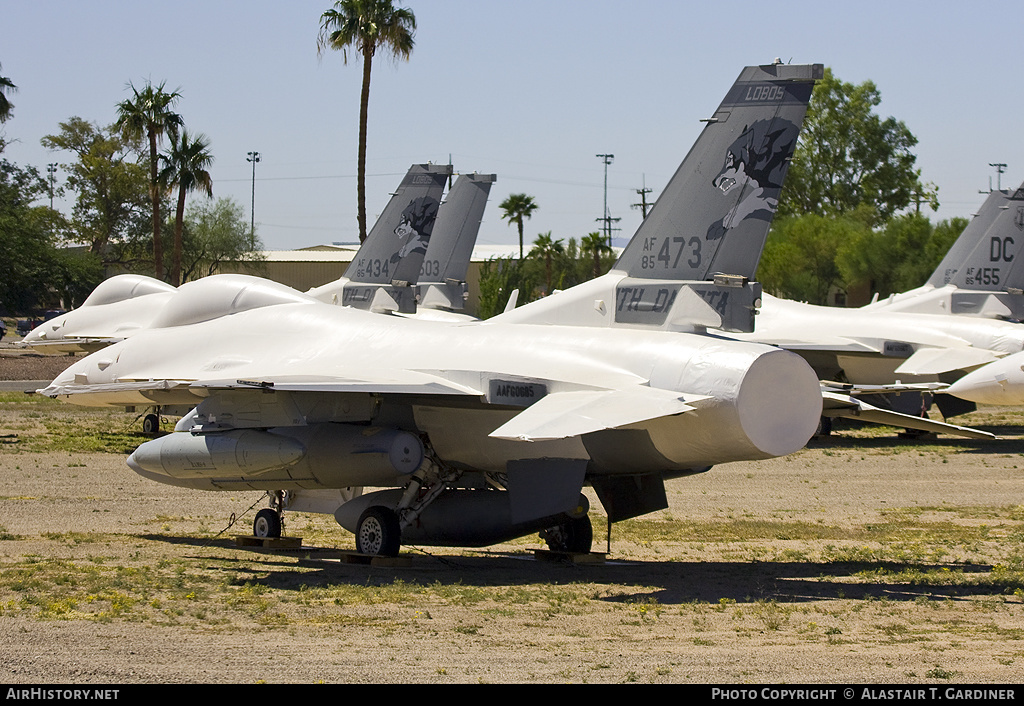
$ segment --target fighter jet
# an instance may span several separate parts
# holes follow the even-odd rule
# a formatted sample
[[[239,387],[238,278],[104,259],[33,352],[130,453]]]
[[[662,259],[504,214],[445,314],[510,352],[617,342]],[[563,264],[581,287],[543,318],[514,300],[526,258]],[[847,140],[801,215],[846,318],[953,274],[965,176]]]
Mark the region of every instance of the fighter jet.
[[[1024,249],[1024,185],[1013,191],[993,191],[927,284],[921,288],[874,307],[880,310],[892,308],[922,311],[948,310],[953,313],[1019,321],[1024,317],[1024,268],[1020,266]],[[977,404],[1024,406],[1024,353],[1014,353],[977,368],[956,380],[943,392]],[[987,226],[981,236],[968,240],[968,232],[979,222]]]
[[[1024,194],[1019,190],[993,192],[956,242],[925,286],[861,308],[824,307],[784,300],[765,294],[754,333],[739,335],[743,339],[777,345],[805,356],[823,382],[825,430],[833,417],[849,417],[913,429],[977,437],[985,432],[937,422],[925,418],[922,394],[940,393],[946,385],[974,370],[1024,349],[1024,326],[1002,319],[1015,317],[1021,306],[1024,269],[1015,267],[1024,239],[1013,235],[1019,221],[1024,228]],[[940,394],[934,398],[946,417],[971,409]]]
[[[257,515],[253,531],[260,536],[279,535],[284,510],[326,512],[355,534],[359,552],[394,555],[402,545],[484,546],[541,530],[551,548],[588,552],[593,538],[583,484],[591,484],[613,523],[667,507],[664,480],[707,471],[713,464],[786,455],[803,447],[817,426],[822,400],[817,377],[802,358],[780,348],[709,334],[707,328],[750,331],[761,287],[751,281],[815,80],[823,76],[822,65],[776,65],[745,68],[610,274],[482,322],[423,321],[327,304],[306,294],[254,278],[244,289],[213,277],[182,287],[151,328],[75,363],[41,392],[70,402],[119,404],[133,396],[198,404],[173,433],[143,444],[127,460],[131,469],[152,480],[200,490],[268,490],[272,505]]]
[[[60,355],[95,351],[125,338],[146,327],[175,291],[173,286],[150,277],[134,274],[124,274],[112,277],[99,284],[80,307],[47,321],[26,335],[19,345],[43,354]]]
[[[344,296],[350,305],[369,307],[375,300],[371,290],[379,286],[393,292],[397,284],[383,277],[381,272],[409,278],[415,282],[437,214],[445,179],[451,172],[451,166],[413,165],[400,184],[346,274],[351,275],[312,292],[321,292],[324,298],[335,297],[349,284],[348,294]],[[112,277],[98,285],[81,307],[48,321],[27,335],[19,345],[41,353],[57,355],[95,351],[132,335],[151,324],[176,290],[169,284],[144,275],[126,274]],[[397,295],[404,305],[415,307],[415,294],[406,286],[407,296]],[[391,295],[382,295],[381,300],[394,301]],[[463,207],[468,209],[476,205],[467,203]],[[373,282],[381,283],[372,287],[366,286]]]
[[[868,304],[864,309],[877,312],[906,312],[963,315],[1017,321],[1024,319],[1024,250],[1024,185],[1014,190],[996,190],[992,191],[924,286]]]

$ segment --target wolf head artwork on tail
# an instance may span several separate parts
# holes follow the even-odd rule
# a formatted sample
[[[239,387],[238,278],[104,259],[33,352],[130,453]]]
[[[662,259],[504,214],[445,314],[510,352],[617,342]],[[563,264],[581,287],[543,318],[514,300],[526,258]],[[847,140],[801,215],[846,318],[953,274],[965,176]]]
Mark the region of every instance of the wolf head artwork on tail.
[[[425,255],[436,217],[438,212],[439,201],[430,197],[425,196],[414,199],[402,212],[400,224],[394,229],[394,234],[404,241],[398,251],[391,256],[391,262],[396,262],[412,253]]]
[[[776,209],[788,158],[792,155],[798,135],[798,127],[787,121],[773,120],[759,120],[745,128],[741,135],[730,145],[720,172],[712,181],[712,185],[724,195],[735,192],[733,197],[739,200],[724,218],[710,227],[706,236],[709,240],[719,239],[736,224],[749,217],[770,221]]]

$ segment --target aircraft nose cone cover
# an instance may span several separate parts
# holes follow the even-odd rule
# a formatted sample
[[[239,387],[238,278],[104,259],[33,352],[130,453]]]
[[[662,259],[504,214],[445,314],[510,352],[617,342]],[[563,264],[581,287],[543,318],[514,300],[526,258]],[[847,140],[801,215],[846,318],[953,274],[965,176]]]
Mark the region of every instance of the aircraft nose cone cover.
[[[792,453],[804,447],[816,430],[822,412],[822,398],[819,381],[810,366],[800,357],[787,351],[777,350],[759,356],[747,370],[741,383],[736,405],[742,429],[752,444],[769,456],[781,456]]]

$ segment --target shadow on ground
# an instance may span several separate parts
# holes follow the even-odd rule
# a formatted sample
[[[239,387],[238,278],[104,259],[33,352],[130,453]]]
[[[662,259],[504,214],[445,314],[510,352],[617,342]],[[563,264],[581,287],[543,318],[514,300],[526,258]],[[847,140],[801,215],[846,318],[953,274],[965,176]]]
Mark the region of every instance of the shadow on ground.
[[[758,562],[709,562],[643,561],[609,558],[603,565],[537,560],[532,552],[481,552],[469,556],[406,548],[402,554],[411,561],[403,567],[343,563],[339,550],[310,547],[294,550],[273,550],[235,546],[232,540],[146,535],[143,539],[224,551],[206,571],[228,570],[239,580],[282,591],[343,585],[386,585],[395,582],[486,587],[507,586],[592,584],[617,586],[614,596],[602,597],[596,588],[596,598],[611,601],[653,600],[662,605],[731,600],[742,602],[765,600],[782,603],[873,598],[900,601],[927,600],[967,600],[983,596],[1009,594],[1022,587],[1019,582],[973,582],[993,569],[988,565],[973,565],[876,562]],[[953,580],[950,584],[912,583],[887,578],[901,572],[933,572],[948,569]],[[209,553],[182,557],[198,562],[210,561]],[[259,564],[253,563],[253,555],[259,555]]]

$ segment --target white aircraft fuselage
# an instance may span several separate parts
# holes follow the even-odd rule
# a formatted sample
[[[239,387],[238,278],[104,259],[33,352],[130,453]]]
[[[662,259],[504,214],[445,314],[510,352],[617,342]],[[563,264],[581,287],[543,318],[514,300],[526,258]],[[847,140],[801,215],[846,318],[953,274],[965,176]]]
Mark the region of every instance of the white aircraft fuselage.
[[[773,457],[799,450],[814,433],[822,403],[817,378],[800,357],[766,346],[671,332],[487,323],[449,324],[386,316],[318,303],[296,303],[263,307],[188,326],[149,330],[81,360],[52,382],[47,395],[78,389],[66,399],[79,404],[130,404],[141,394],[156,404],[163,398],[201,403],[211,388],[190,386],[194,381],[267,382],[267,407],[285,405],[290,412],[233,411],[230,419],[204,420],[234,428],[275,429],[274,434],[318,424],[389,425],[388,415],[398,414],[406,431],[425,434],[433,451],[447,464],[467,469],[502,472],[510,459],[568,458],[589,460],[589,472],[603,474],[650,472],[672,474],[723,462]],[[596,420],[591,431],[557,430],[558,410],[542,413],[539,424],[556,424],[556,432],[501,438],[490,435],[512,419],[560,393],[576,393],[585,400],[621,394],[627,407],[630,394],[653,395],[652,389],[685,399],[689,412],[641,419],[614,430],[615,412],[594,407],[609,417],[608,425]],[[258,473],[243,483],[252,488],[288,489],[291,466],[274,473]],[[393,410],[382,410],[374,393],[359,391],[359,381],[372,375],[375,394],[391,389]],[[222,473],[216,471],[174,484],[215,489]],[[181,381],[173,389],[139,391],[130,385],[151,380]],[[311,483],[315,487],[347,487],[357,483],[336,474],[334,481]],[[637,432],[628,438],[639,443],[623,447],[623,430]],[[565,404],[572,408],[575,397],[565,396]],[[298,487],[311,487],[304,475]],[[285,404],[269,397],[291,397]],[[303,380],[318,381],[303,389]]]

